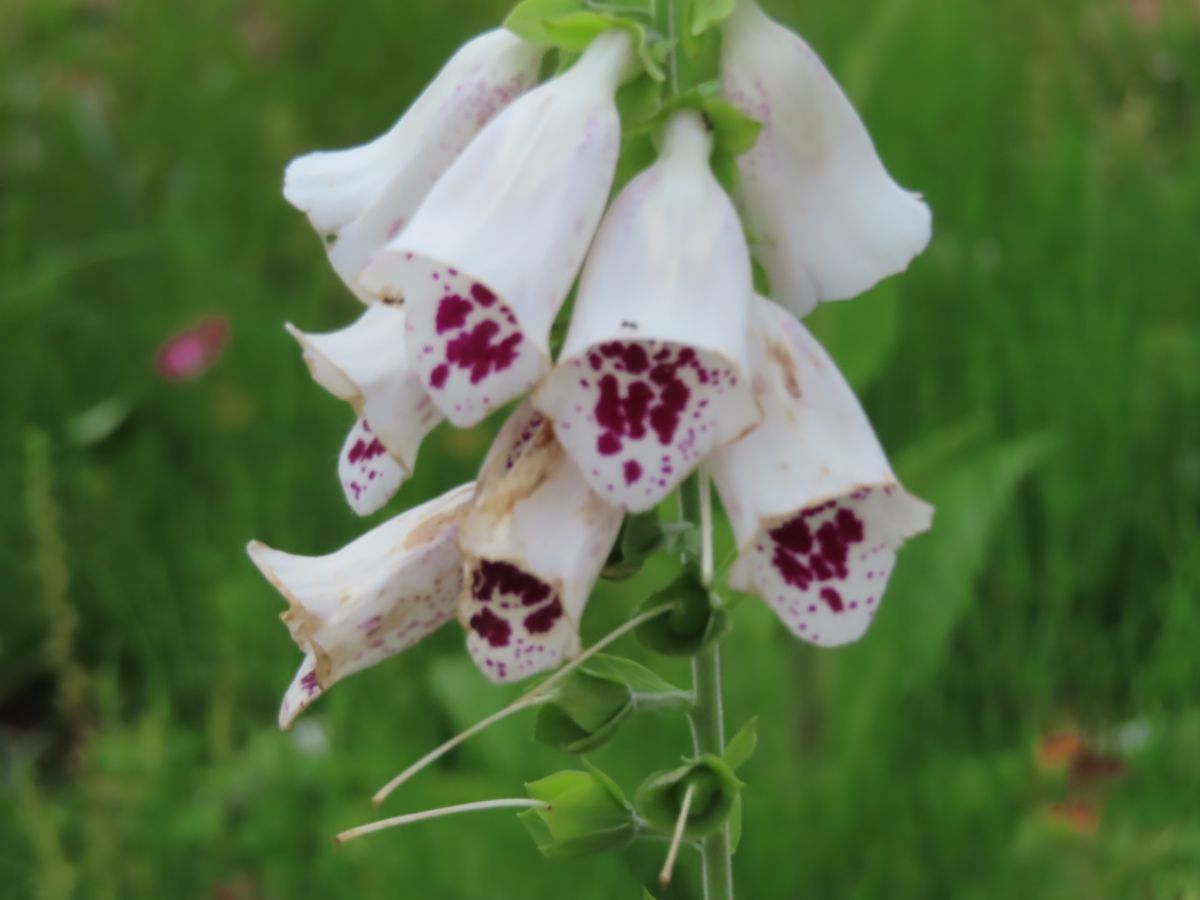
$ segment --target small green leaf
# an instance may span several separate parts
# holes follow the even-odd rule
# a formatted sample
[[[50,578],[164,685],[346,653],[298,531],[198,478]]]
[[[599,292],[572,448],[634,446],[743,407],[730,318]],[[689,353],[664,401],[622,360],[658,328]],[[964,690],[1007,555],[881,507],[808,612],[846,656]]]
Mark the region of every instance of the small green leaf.
[[[591,659],[582,669],[589,674],[625,685],[633,694],[635,704],[642,705],[645,701],[655,698],[681,698],[686,703],[690,703],[690,693],[675,686],[651,670],[632,660],[622,657],[600,654]]]
[[[127,398],[120,395],[115,395],[94,405],[86,410],[68,419],[66,423],[66,432],[68,440],[77,447],[88,447],[102,443],[117,433],[129,418],[134,409],[134,403]]]
[[[735,799],[730,813],[729,822],[729,830],[730,850],[731,854],[735,854],[740,844],[743,832],[743,798],[740,793]]]
[[[689,31],[695,37],[699,37],[712,28],[732,15],[735,10],[737,0],[691,0],[690,21]]]
[[[756,716],[748,721],[727,745],[724,754],[725,761],[730,768],[735,771],[745,764],[754,753],[757,743],[757,728],[758,720]]]

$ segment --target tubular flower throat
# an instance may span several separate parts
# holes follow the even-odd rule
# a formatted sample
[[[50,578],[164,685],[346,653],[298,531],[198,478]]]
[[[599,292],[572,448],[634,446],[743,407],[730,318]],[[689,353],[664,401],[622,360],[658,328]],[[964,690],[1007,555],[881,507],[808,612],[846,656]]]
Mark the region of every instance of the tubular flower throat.
[[[713,172],[721,124],[680,106],[654,120],[657,157],[611,199],[623,138],[617,89],[646,75],[629,29],[601,32],[567,69],[538,86],[545,48],[501,29],[466,43],[391,130],[361,147],[300,157],[287,168],[284,193],[322,236],[334,271],[367,309],[341,330],[311,334],[288,325],[317,384],[352,408],[336,471],[350,507],[363,517],[380,511],[414,472],[423,440],[443,421],[466,429],[518,399],[483,463],[478,480],[387,521],[333,554],[305,558],[251,543],[250,558],[288,601],[283,618],[303,657],[279,713],[284,728],[334,683],[403,650],[455,618],[464,630],[469,654],[487,680],[503,684],[547,671],[580,653],[584,608],[628,514],[652,510],[702,465],[711,472],[737,541],[729,585],[762,598],[797,638],[830,647],[860,639],[877,613],[900,546],[932,525],[932,509],[902,488],[858,400],[828,354],[799,320],[823,301],[850,299],[905,268],[929,243],[932,216],[924,202],[892,181],[851,103],[806,43],[765,15],[753,0],[739,0],[723,24],[719,81],[727,103],[762,126],[756,144],[736,159],[737,185],[729,194]],[[550,333],[573,295],[565,341],[555,360]],[[755,293],[755,259],[771,285]]]

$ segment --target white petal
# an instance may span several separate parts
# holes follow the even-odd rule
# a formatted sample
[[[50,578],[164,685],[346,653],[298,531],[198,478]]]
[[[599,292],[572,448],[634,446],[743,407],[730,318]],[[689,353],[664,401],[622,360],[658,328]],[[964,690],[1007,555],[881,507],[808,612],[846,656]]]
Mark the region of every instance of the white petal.
[[[397,492],[408,476],[409,471],[396,457],[389,453],[367,420],[359,418],[350,431],[339,455],[338,476],[345,496],[353,511],[360,516],[370,516],[384,507]]]
[[[459,519],[475,488],[470,483],[395,518],[331,555],[316,557],[298,556],[278,551],[254,541],[247,550],[253,562],[288,601],[289,609],[282,617],[306,657],[287,692],[280,713],[281,726],[288,727],[297,715],[336,682],[402,651],[453,618],[462,588],[462,558],[456,543]]]
[[[536,82],[544,50],[500,29],[479,36],[461,48],[397,124],[374,142],[346,150],[314,153],[293,161],[286,171],[284,193],[289,202],[306,213],[327,242],[331,263],[347,285],[365,301],[369,299],[356,280],[369,258],[402,230],[438,179],[490,119]]]
[[[334,395],[351,403],[360,418],[370,423],[370,429],[388,451],[404,468],[404,479],[414,471],[419,447],[426,436],[443,418],[428,396],[410,362],[405,342],[406,315],[403,309],[380,304],[370,309],[350,327],[330,334],[307,335],[289,325],[288,329],[299,342],[314,379]]]
[[[734,587],[759,594],[799,638],[824,646],[846,644],[862,636],[876,612],[901,543],[931,526],[932,508],[902,490],[855,395],[825,352],[807,330],[786,311],[763,299],[757,307],[761,341],[755,381],[765,418],[757,430],[713,455],[710,466],[737,539],[740,557],[729,581]]]
[[[459,616],[468,633],[468,649],[483,673],[495,683],[515,681],[554,667],[580,650],[579,625],[587,600],[616,539],[623,516],[594,493],[555,439],[550,423],[526,404],[511,417],[498,437],[482,470],[476,501],[463,520],[459,541],[467,562],[467,581]]]
[[[811,48],[795,34],[769,19],[753,0],[742,0],[724,28],[723,86],[730,101],[765,125],[756,147],[738,159],[741,173],[740,198],[748,230],[762,243],[755,251],[769,274],[773,295],[799,315],[807,315],[820,301],[848,299],[866,291],[887,276],[901,272],[927,246],[931,233],[931,213],[920,197],[898,186],[887,173],[858,114]]]
[[[629,39],[622,31],[601,35],[569,72],[521,98],[490,123],[439,181],[406,230],[369,264],[360,281],[372,294],[383,299],[404,297],[409,313],[409,348],[431,396],[454,425],[466,428],[533,386],[549,367],[548,342],[550,328],[576,276],[603,211],[613,178],[620,144],[620,121],[613,96],[633,57]]]
[[[711,140],[699,115],[685,112],[670,122],[659,161],[627,186],[604,219],[584,271],[570,329],[558,367],[536,397],[537,406],[553,418],[558,437],[598,494],[628,510],[641,511],[657,505],[711,450],[739,437],[758,420],[748,361],[749,320],[753,295],[751,261],[736,210],[710,171]]]

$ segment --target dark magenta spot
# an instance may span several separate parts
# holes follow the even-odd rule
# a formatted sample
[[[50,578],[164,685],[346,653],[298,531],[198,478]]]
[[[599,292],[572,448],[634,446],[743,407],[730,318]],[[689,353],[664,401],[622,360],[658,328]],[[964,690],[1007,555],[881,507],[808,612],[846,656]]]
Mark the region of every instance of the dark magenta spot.
[[[492,291],[482,284],[477,283],[472,286],[470,293],[472,297],[480,306],[487,307],[491,307],[496,301],[496,296]]]
[[[559,600],[555,598],[553,602],[530,614],[524,620],[524,626],[530,634],[544,634],[552,630],[555,624],[563,616],[563,609]]]
[[[301,680],[301,686],[306,692],[310,696],[320,692],[321,689],[318,681],[316,669],[304,674]]]
[[[370,461],[382,455],[387,451],[377,437],[368,443],[364,440],[358,440],[350,450],[347,458],[349,463],[356,464]]]
[[[493,647],[502,647],[508,644],[511,634],[511,627],[508,622],[488,609],[483,609],[471,618],[470,627]]]
[[[838,506],[834,501],[804,511],[784,524],[770,531],[769,535],[775,542],[772,563],[786,583],[803,591],[808,589],[812,583],[846,579],[849,575],[848,563],[851,546],[865,540],[865,529],[862,520],[849,509],[841,508],[813,532],[809,521],[815,517]],[[828,588],[822,591],[821,598],[836,612],[842,612],[845,604],[837,591]]]
[[[839,614],[843,612],[845,607],[842,597],[838,591],[829,587],[821,589],[821,598],[834,614]]]
[[[606,456],[612,456],[617,454],[621,451],[623,446],[619,438],[611,432],[602,434],[598,439],[597,444],[597,449],[600,454]]]
[[[472,579],[472,594],[479,603],[490,603],[497,594],[511,596],[520,600],[523,606],[536,606],[550,599],[553,593],[549,585],[509,563],[484,560],[480,564]]]
[[[522,341],[522,335],[518,332],[510,335],[502,340],[496,341],[501,329],[495,321],[487,320],[480,323],[469,332],[460,335],[446,345],[446,360],[457,367],[471,372],[471,384],[478,384],[494,372],[500,372],[512,366],[518,355],[517,351]]]
[[[624,476],[627,485],[632,485],[639,481],[643,474],[643,467],[635,460],[627,460],[624,465]]]
[[[436,389],[442,389],[446,384],[449,374],[449,366],[445,364],[439,364],[432,372],[430,378],[431,386]]]
[[[439,303],[436,318],[436,329],[438,334],[443,334],[448,331],[460,329],[464,327],[473,308],[470,302],[456,294],[443,297]]]

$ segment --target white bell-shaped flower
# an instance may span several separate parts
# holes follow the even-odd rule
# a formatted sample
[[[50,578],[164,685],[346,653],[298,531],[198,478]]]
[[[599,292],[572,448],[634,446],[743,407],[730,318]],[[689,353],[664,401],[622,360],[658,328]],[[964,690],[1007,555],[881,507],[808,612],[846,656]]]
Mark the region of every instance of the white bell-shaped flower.
[[[288,201],[306,214],[325,241],[334,268],[347,285],[365,301],[369,299],[356,280],[369,258],[402,230],[436,181],[494,115],[536,83],[544,49],[524,41],[506,30],[497,30],[479,36],[461,48],[397,124],[374,142],[350,149],[309,154],[293,161],[286,171],[284,193]]]
[[[410,359],[405,342],[406,312],[401,308],[377,304],[350,326],[334,333],[309,335],[288,324],[288,329],[299,342],[314,379],[331,394],[350,403],[359,417],[339,456],[339,476],[351,507],[361,515],[370,515],[383,506],[414,470],[420,445],[429,432],[442,420],[442,415],[426,393]]]
[[[470,483],[387,522],[331,555],[315,557],[291,555],[254,541],[247,549],[253,562],[286,599],[290,608],[281,617],[305,656],[280,708],[279,723],[288,729],[299,714],[338,681],[405,650],[454,617],[463,583],[462,559],[456,540],[459,521],[475,490]]]
[[[620,121],[614,98],[617,87],[631,71],[634,57],[630,35],[618,29],[599,36],[570,71],[521,98],[492,121],[438,182],[405,231],[373,259],[361,278],[363,286],[383,300],[403,299],[409,312],[408,346],[431,396],[454,425],[467,428],[534,385],[549,367],[548,339],[552,324],[575,279],[603,211],[612,183],[621,140]]]
[[[603,221],[584,271],[568,335],[557,368],[536,396],[536,405],[553,419],[557,435],[595,491],[611,503],[636,512],[655,507],[711,450],[737,438],[758,421],[748,355],[753,288],[750,256],[736,209],[709,169],[712,139],[697,112],[676,114],[663,134],[659,161],[624,188]]]
[[[771,20],[753,0],[740,0],[723,29],[722,83],[727,96],[738,108],[764,125],[756,146],[738,159],[741,176],[739,198],[748,231],[760,242],[755,249],[771,280],[772,295],[798,315],[807,315],[822,301],[847,299],[861,294],[886,277],[902,271],[927,246],[931,235],[931,212],[919,196],[898,186],[886,171],[858,114],[814,52],[799,36]]]
[[[857,398],[823,348],[790,313],[764,299],[757,304],[759,334],[755,380],[764,414],[763,423],[743,439],[718,451],[710,460],[711,470],[734,531],[740,556],[729,577],[732,587],[760,595],[798,637],[816,645],[833,646],[853,642],[864,634],[878,607],[902,542],[930,528],[933,508],[908,494],[899,484]]]
[[[493,682],[504,683],[522,679],[554,667],[580,650],[579,627],[584,608],[615,541],[624,516],[594,493],[557,441],[548,420],[526,403],[506,423],[484,462],[474,503],[464,518],[458,539],[466,562],[466,582],[458,615],[468,634],[468,649],[481,671]]]

